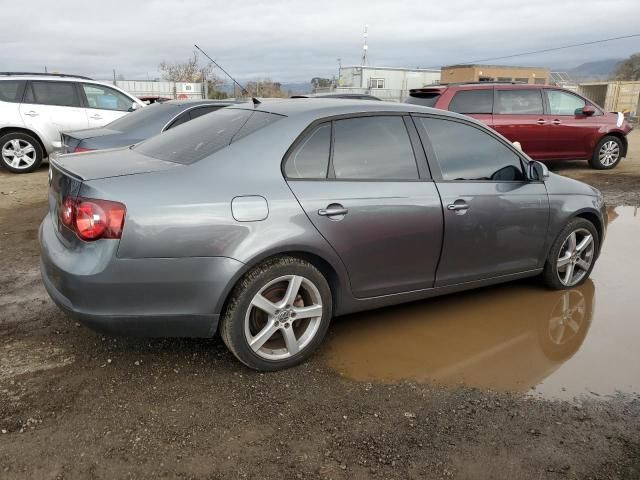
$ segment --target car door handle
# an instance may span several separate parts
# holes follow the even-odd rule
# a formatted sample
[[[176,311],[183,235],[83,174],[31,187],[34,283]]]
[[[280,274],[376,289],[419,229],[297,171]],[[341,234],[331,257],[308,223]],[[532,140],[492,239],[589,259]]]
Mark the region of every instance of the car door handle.
[[[455,203],[447,205],[447,209],[451,211],[465,211],[469,209],[469,205],[465,203]]]
[[[547,123],[546,122],[544,119],[540,119],[535,122],[539,125],[543,125]]]
[[[24,115],[31,116],[29,117],[34,117],[39,116],[39,113],[36,112],[32,110],[32,111],[25,112]]]
[[[103,118],[103,117],[97,114],[95,114],[89,117],[92,119],[99,120]]]
[[[561,124],[561,121],[559,119],[555,119],[551,122],[553,125],[557,125]]]
[[[325,209],[319,209],[317,213],[321,216],[325,216],[329,217],[336,216],[345,215],[348,213],[348,209],[345,208],[340,206],[341,207],[335,206],[330,206]]]

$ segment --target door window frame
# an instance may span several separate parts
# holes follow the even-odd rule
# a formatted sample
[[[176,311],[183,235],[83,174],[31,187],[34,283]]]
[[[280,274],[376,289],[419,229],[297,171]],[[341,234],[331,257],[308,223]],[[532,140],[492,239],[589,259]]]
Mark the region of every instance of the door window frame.
[[[416,125],[408,112],[394,112],[385,111],[381,112],[370,112],[352,113],[325,117],[314,121],[305,128],[287,150],[281,162],[281,172],[285,181],[319,181],[342,182],[433,182],[425,150],[420,138]],[[418,178],[410,179],[354,178],[352,179],[336,178],[333,166],[334,145],[335,135],[335,121],[367,117],[379,117],[381,116],[393,116],[402,118],[409,138],[418,173]],[[326,178],[291,178],[286,176],[285,164],[296,150],[298,145],[307,139],[318,126],[325,123],[330,123],[331,127],[329,161]]]
[[[431,114],[415,113],[411,113],[421,141],[426,153],[426,158],[434,181],[438,183],[480,183],[484,184],[493,183],[523,184],[534,183],[544,183],[544,181],[531,178],[528,171],[531,161],[527,158],[510,142],[506,142],[495,133],[492,129],[469,122],[462,119]],[[459,123],[476,129],[489,136],[506,147],[517,156],[520,161],[525,180],[475,180],[471,179],[459,180],[450,180],[443,177],[438,159],[426,129],[418,119],[421,118],[428,118]]]
[[[43,80],[37,79],[39,80],[28,80],[23,92],[23,95],[21,103],[51,107],[70,108],[84,108],[83,99],[78,88],[78,82],[67,81]],[[63,83],[72,85],[74,90],[76,105],[71,106],[65,105],[55,105],[43,103],[39,103],[36,101],[35,94],[33,87],[33,82],[44,83],[51,83],[58,84]],[[29,93],[30,94],[32,102],[27,102]]]

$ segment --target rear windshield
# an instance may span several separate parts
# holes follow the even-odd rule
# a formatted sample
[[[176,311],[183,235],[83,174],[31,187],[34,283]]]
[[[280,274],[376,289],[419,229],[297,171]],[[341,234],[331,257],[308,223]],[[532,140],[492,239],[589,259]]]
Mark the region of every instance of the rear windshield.
[[[167,117],[166,121],[173,117],[180,109],[180,107],[172,104],[156,103],[149,106],[136,108],[136,110],[121,117],[108,124],[106,128],[112,130],[124,132],[140,125],[151,121],[155,121],[160,117]]]
[[[418,93],[413,93],[407,98],[406,103],[419,105],[429,107],[434,107],[437,101],[441,94],[438,92],[422,92]]]
[[[191,121],[141,143],[132,149],[144,155],[171,162],[185,164],[191,164],[200,160],[244,137],[284,117],[280,115],[251,110],[224,108]]]

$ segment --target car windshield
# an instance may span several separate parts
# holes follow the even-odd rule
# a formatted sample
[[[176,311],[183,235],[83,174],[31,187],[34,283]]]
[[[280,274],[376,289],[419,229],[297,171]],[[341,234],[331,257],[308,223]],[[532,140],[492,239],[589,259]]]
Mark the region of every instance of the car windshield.
[[[244,137],[284,117],[280,115],[258,111],[243,109],[224,108],[181,125],[139,144],[132,148],[137,152],[150,157],[181,164],[191,164],[200,160]]]
[[[167,120],[179,110],[179,107],[173,104],[157,103],[145,107],[141,107],[134,111],[119,118],[108,124],[105,128],[112,130],[124,132],[147,122],[154,121],[160,116],[164,116],[168,117]]]

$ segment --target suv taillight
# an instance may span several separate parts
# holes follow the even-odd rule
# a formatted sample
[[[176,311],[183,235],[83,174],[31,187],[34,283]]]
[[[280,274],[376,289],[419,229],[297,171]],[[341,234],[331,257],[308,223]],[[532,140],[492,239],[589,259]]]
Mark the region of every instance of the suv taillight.
[[[92,149],[82,147],[76,147],[73,151],[73,153],[80,153],[92,151],[94,150]]]
[[[91,241],[101,239],[117,239],[121,238],[126,210],[125,205],[118,202],[80,197],[76,198],[65,197],[59,215],[61,223],[76,233],[79,238],[86,241]]]

